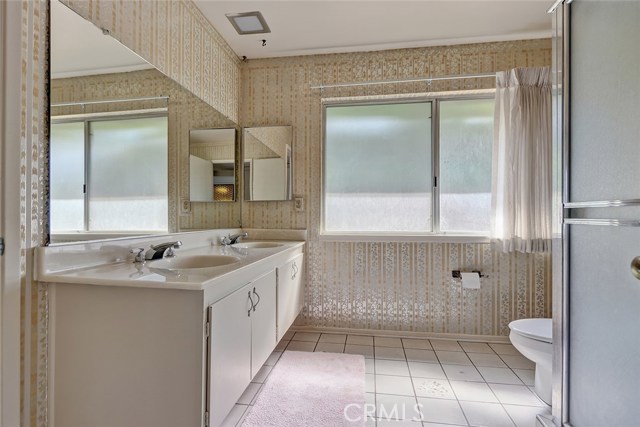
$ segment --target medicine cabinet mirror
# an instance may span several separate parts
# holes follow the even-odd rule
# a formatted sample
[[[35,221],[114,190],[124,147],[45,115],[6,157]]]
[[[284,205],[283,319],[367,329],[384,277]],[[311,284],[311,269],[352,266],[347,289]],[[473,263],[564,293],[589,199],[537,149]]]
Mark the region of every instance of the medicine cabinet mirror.
[[[269,127],[259,127],[243,128],[243,171],[244,201],[280,201],[292,199],[292,126],[271,126]]]
[[[190,170],[190,202],[235,202],[236,186],[235,161],[236,145],[236,129],[192,129],[189,134]]]

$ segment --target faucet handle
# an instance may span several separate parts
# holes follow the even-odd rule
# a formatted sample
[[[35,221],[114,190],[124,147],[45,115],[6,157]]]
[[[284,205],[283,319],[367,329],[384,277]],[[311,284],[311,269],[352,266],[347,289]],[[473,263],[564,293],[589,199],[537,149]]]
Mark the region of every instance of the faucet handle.
[[[135,254],[136,254],[134,258],[134,263],[138,263],[146,261],[145,260],[145,253],[144,255],[145,249],[143,248],[136,248],[130,250],[130,253]]]
[[[164,253],[164,257],[173,257],[175,256],[175,252],[174,249],[177,249],[181,247],[182,246],[182,242],[180,241],[176,241],[166,249]]]

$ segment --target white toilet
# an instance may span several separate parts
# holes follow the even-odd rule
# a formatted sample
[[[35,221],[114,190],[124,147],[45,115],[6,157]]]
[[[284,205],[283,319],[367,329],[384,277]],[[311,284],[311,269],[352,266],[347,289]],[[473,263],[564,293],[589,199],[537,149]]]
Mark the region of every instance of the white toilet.
[[[513,321],[509,323],[510,333],[509,338],[514,347],[524,356],[535,363],[535,390],[537,395],[546,403],[551,405],[552,380],[552,319],[542,318],[537,318],[533,319],[522,319]]]

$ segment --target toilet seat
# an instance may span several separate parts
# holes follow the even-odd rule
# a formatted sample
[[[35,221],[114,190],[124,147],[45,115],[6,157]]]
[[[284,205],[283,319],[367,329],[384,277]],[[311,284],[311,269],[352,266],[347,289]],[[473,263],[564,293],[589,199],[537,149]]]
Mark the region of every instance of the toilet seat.
[[[513,333],[535,340],[548,343],[552,343],[552,319],[544,318],[536,318],[532,319],[522,319],[510,322],[509,327]]]
[[[525,357],[535,363],[535,378],[534,380],[535,392],[546,404],[551,405],[552,389],[552,356],[553,352],[552,335],[552,319],[544,318],[536,318],[532,319],[522,319],[510,322],[509,327],[511,331],[509,338],[514,347]]]

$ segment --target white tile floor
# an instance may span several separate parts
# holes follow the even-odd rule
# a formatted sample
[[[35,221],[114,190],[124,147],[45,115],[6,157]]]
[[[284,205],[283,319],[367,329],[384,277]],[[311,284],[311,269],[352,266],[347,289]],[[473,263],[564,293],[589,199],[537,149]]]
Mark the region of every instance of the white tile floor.
[[[241,426],[244,418],[250,410],[264,382],[284,350],[340,352],[365,355],[366,398],[371,410],[371,417],[367,419],[366,427],[390,427],[394,426],[417,427],[477,426],[490,427],[536,427],[535,414],[550,412],[550,408],[533,393],[534,364],[524,357],[511,345],[447,340],[408,339],[369,336],[300,332],[288,332],[225,420],[224,427]]]

